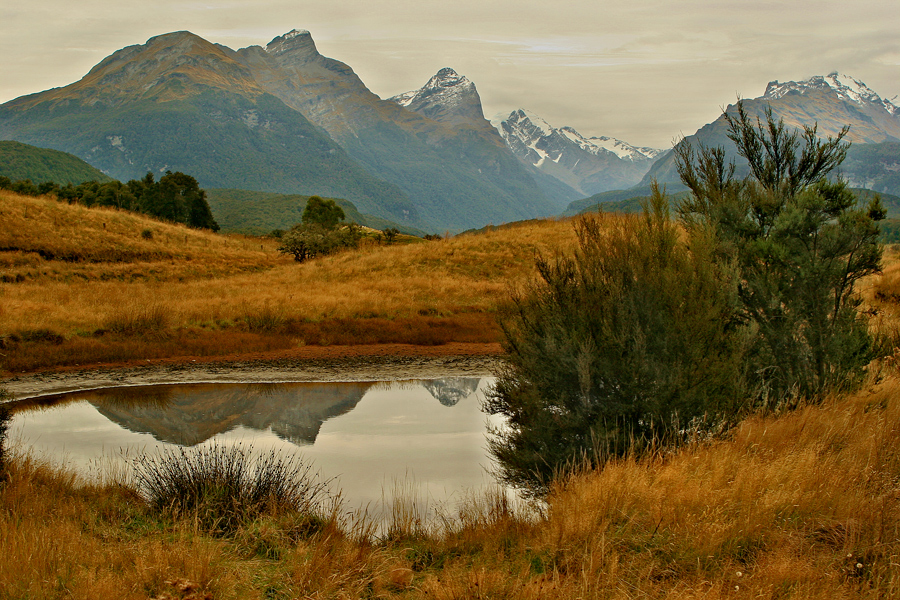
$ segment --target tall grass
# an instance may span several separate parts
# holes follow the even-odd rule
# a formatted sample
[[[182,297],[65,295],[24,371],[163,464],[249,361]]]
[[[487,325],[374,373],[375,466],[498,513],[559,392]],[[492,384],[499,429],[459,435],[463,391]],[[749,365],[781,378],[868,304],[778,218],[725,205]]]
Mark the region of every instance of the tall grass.
[[[188,516],[195,519],[204,530],[231,533],[240,526],[262,515],[288,512],[301,513],[317,519],[327,492],[329,481],[316,481],[309,465],[295,457],[283,458],[273,451],[265,454],[254,454],[251,447],[211,445],[192,448],[180,448],[161,451],[155,455],[141,455],[131,460],[137,488],[153,510],[183,517]]]
[[[12,413],[8,407],[4,402],[8,399],[9,395],[5,388],[0,388],[0,485],[2,485],[3,477],[5,471],[6,461],[7,433],[12,417]]]
[[[159,304],[143,304],[135,302],[129,302],[122,306],[117,307],[111,315],[104,320],[101,331],[107,331],[126,336],[136,336],[151,333],[159,334],[165,332],[169,325],[170,316],[164,307]]]

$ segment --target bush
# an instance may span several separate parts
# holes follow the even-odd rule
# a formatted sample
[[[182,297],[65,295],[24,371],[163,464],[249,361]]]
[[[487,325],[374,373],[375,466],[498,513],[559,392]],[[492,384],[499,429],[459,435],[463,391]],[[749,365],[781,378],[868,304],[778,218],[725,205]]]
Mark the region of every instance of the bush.
[[[578,250],[574,258],[537,259],[540,280],[513,298],[513,307],[501,323],[506,339],[508,366],[486,397],[485,410],[507,417],[505,426],[492,432],[489,447],[499,464],[499,479],[534,496],[542,495],[558,472],[583,461],[598,467],[610,457],[679,439],[689,425],[705,418],[711,424],[736,416],[744,396],[742,358],[746,333],[736,320],[735,290],[729,273],[712,259],[713,243],[697,237],[688,248],[669,216],[665,197],[654,187],[654,196],[641,217],[584,217],[577,222]]]
[[[154,456],[146,455],[136,458],[131,465],[140,491],[153,510],[177,517],[194,517],[205,530],[222,533],[231,533],[241,525],[261,515],[288,511],[315,514],[321,501],[325,500],[328,481],[316,482],[310,472],[310,467],[296,458],[280,458],[273,450],[267,454],[253,456],[252,448],[213,446],[189,449],[181,448],[161,452]]]
[[[757,330],[748,366],[764,400],[780,402],[799,397],[820,397],[831,389],[858,381],[864,367],[873,356],[873,344],[867,325],[857,309],[860,302],[854,291],[856,281],[879,270],[881,251],[877,221],[885,216],[877,195],[865,209],[855,208],[856,200],[844,182],[825,179],[843,159],[849,145],[841,141],[847,129],[835,138],[818,140],[815,127],[806,127],[802,132],[790,131],[768,111],[765,122],[752,122],[739,102],[736,115],[725,115],[729,125],[729,137],[750,166],[750,178],[734,180],[735,164],[725,164],[725,150],[701,148],[696,155],[688,143],[675,147],[679,174],[693,194],[679,209],[690,232],[712,231],[718,244],[717,260],[735,263],[739,271],[738,295],[743,315]]]
[[[302,262],[309,259],[330,254],[344,248],[357,248],[361,236],[358,229],[353,223],[338,229],[328,229],[318,224],[298,224],[281,237],[281,244],[278,249],[280,253],[292,255],[297,262]]]

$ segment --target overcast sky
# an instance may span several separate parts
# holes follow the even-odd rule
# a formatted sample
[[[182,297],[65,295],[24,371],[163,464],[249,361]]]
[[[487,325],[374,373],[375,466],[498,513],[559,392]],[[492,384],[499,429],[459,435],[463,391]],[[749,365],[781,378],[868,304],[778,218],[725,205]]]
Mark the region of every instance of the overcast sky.
[[[420,87],[439,69],[448,65],[474,81],[488,117],[520,107],[530,109],[555,126],[571,125],[585,135],[609,135],[633,144],[668,148],[676,136],[690,134],[719,115],[721,107],[740,97],[760,97],[768,81],[798,80],[837,71],[856,77],[886,99],[900,94],[900,6],[896,0],[818,0],[774,2],[762,0],[561,0],[439,0],[2,0],[0,7],[0,102],[77,81],[95,64],[118,49],[166,32],[185,30],[234,49],[266,43],[293,28],[310,30],[321,54],[348,63],[373,92],[384,98]]]

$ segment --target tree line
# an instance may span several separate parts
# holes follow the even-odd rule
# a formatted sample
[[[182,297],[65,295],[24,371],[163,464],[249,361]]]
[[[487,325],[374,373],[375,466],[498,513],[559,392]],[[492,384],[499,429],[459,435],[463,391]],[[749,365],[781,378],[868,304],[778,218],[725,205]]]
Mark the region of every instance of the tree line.
[[[141,179],[127,182],[113,181],[102,183],[90,181],[75,185],[70,183],[63,186],[53,182],[35,184],[29,180],[11,181],[8,177],[0,176],[0,189],[5,189],[24,195],[55,195],[58,200],[85,205],[113,207],[145,214],[161,219],[194,227],[218,231],[219,227],[212,214],[204,190],[200,188],[195,178],[184,173],[167,171],[158,181],[151,171]]]

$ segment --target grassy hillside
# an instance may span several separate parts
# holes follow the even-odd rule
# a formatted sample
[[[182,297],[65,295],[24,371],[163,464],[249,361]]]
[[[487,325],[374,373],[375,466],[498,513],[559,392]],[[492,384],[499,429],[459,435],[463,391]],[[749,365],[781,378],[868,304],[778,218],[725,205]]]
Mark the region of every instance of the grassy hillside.
[[[97,181],[102,183],[113,179],[72,154],[28,145],[12,141],[0,141],[0,175],[15,181],[30,179],[34,183],[53,182],[63,185],[70,183],[74,185],[87,181]]]
[[[214,215],[223,231],[256,235],[265,235],[276,229],[286,230],[300,222],[309,196],[290,194],[281,194],[230,189],[212,189],[207,191],[207,199]],[[371,215],[360,213],[353,203],[342,199],[333,199],[344,210],[346,221],[381,230],[393,227],[404,233],[421,237],[426,233],[413,227]]]
[[[20,371],[52,366],[193,355],[218,356],[230,353],[288,349],[308,345],[403,342],[430,345],[452,342],[494,342],[500,339],[494,316],[509,287],[533,275],[535,251],[549,253],[574,245],[573,225],[566,222],[534,222],[486,233],[428,242],[409,237],[406,244],[364,244],[360,249],[300,264],[278,253],[276,239],[214,234],[152,220],[135,214],[66,204],[43,198],[28,198],[0,191],[0,346],[0,369]]]

